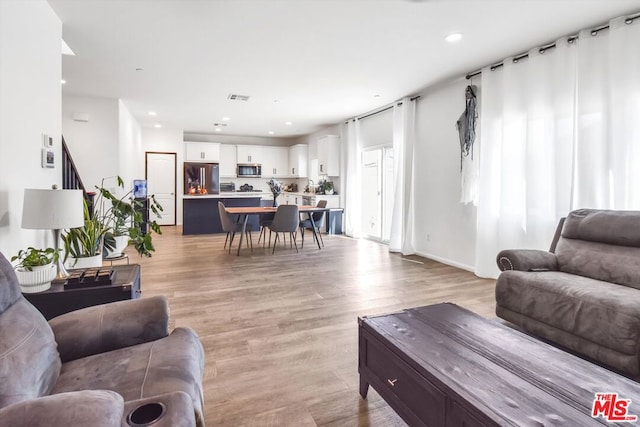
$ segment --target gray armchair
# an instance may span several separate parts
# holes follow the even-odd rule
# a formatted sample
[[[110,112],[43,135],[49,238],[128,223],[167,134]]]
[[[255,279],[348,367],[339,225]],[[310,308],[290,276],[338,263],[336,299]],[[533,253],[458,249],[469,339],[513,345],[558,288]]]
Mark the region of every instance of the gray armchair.
[[[86,308],[54,318],[49,323],[22,295],[11,265],[0,253],[0,426],[128,426],[127,417],[141,418],[163,413],[154,426],[204,426],[202,380],[204,355],[202,346],[195,332],[187,328],[178,328],[168,334],[168,305],[164,296],[127,301]]]
[[[502,271],[496,283],[496,315],[531,333],[634,378],[640,377],[640,211],[621,211],[582,209],[571,212],[564,221],[561,220],[549,251],[503,249],[497,256],[497,264]]]

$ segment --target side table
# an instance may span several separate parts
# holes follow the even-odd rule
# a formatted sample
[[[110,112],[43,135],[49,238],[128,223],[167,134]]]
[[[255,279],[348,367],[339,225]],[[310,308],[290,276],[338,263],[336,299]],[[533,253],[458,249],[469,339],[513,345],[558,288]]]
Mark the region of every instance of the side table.
[[[65,289],[63,284],[52,283],[50,290],[37,293],[23,294],[25,298],[41,312],[47,320],[68,312],[91,306],[125,300],[139,298],[141,293],[140,286],[140,267],[137,263],[136,264],[112,266],[114,273],[111,285],[95,285],[90,287],[71,289]]]

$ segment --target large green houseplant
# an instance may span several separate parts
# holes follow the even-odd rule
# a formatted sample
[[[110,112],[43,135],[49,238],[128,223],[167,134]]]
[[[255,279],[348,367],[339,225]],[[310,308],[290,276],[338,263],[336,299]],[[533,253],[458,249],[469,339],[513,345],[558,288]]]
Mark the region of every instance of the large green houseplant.
[[[69,263],[70,268],[78,267],[100,266],[103,246],[112,247],[114,242],[107,234],[111,229],[102,223],[97,216],[90,213],[88,202],[84,200],[84,222],[83,227],[73,228],[65,232],[62,236],[65,253],[64,257],[65,263],[69,258],[73,258]],[[84,261],[88,262],[87,265]],[[85,260],[79,263],[83,259]]]
[[[163,234],[156,221],[145,221],[143,211],[147,208],[159,217],[163,209],[153,194],[146,199],[137,199],[133,197],[133,189],[125,192],[123,196],[119,197],[103,185],[106,179],[102,179],[101,186],[96,186],[98,193],[96,205],[96,213],[99,220],[108,230],[106,234],[105,247],[114,250],[116,256],[120,254],[123,248],[116,248],[115,242],[121,238],[132,245],[140,255],[150,257],[155,248],[152,241],[152,232]],[[121,177],[116,176],[118,187],[124,190],[124,182]]]

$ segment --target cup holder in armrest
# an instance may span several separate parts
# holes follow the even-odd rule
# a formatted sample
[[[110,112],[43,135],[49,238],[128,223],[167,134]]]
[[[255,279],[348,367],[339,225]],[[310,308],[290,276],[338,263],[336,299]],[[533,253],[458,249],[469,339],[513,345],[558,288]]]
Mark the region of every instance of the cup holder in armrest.
[[[163,403],[155,402],[151,402],[137,407],[130,412],[127,417],[127,423],[133,427],[140,427],[152,425],[163,417],[166,411],[166,407]]]

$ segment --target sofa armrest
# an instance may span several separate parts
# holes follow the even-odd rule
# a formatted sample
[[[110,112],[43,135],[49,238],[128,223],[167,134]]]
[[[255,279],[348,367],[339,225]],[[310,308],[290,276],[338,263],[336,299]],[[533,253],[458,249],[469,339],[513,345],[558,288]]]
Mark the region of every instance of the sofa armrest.
[[[31,426],[46,426],[57,427],[82,426],[120,427],[122,414],[124,413],[124,402],[122,396],[115,392],[103,390],[84,390],[81,391],[62,393],[29,400],[10,405],[0,410],[0,427]]]
[[[53,330],[62,362],[68,361],[121,348],[152,341],[168,336],[169,309],[166,298],[162,296],[123,301],[91,307],[67,313],[52,319],[49,322]]]
[[[501,271],[511,270],[526,271],[555,271],[558,269],[556,255],[549,252],[538,250],[533,250],[517,249],[519,250],[508,249],[500,252],[497,256],[497,264]]]
[[[135,420],[141,421],[152,422],[153,427],[194,427],[198,424],[196,421],[198,415],[195,411],[191,397],[187,393],[179,391],[160,395],[142,399],[126,402],[122,418],[122,426],[130,426],[127,420],[130,416]],[[148,418],[144,415],[155,415],[162,412],[162,416],[154,423],[152,417]],[[159,410],[158,404],[162,404],[163,408]],[[200,420],[200,425],[204,425],[204,420]],[[133,411],[140,411],[136,413]]]

